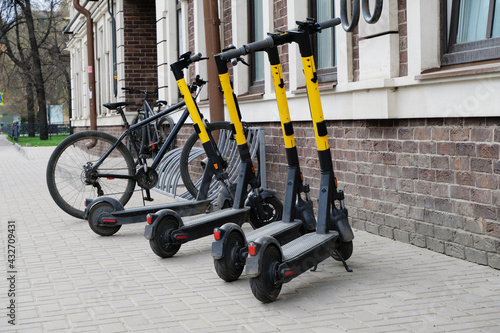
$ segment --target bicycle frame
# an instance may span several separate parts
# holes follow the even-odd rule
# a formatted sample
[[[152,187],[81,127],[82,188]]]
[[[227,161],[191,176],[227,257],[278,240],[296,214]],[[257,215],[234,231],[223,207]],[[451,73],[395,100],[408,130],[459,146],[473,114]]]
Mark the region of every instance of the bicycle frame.
[[[162,111],[131,126],[123,132],[117,140],[101,157],[93,166],[93,170],[96,170],[103,162],[122,141],[127,135],[131,141],[133,147],[137,154],[139,150],[132,137],[132,132],[137,129],[148,124],[185,106],[185,101],[182,101]],[[177,123],[174,127],[157,155],[154,159],[150,167],[154,169],[157,167],[173,140],[189,116],[189,112],[186,108]],[[107,178],[128,179],[136,179],[135,175],[131,176],[127,175],[109,174],[100,173],[99,176]]]

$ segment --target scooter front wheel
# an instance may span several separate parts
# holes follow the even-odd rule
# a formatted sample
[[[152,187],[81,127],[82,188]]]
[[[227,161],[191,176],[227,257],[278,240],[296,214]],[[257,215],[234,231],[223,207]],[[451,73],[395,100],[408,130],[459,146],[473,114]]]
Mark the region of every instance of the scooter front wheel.
[[[270,196],[262,199],[263,212],[264,211],[266,216],[265,219],[260,219],[257,212],[253,209],[250,210],[250,220],[252,225],[254,229],[259,228],[265,225],[282,219],[283,205],[281,200],[274,196]]]
[[[224,257],[220,259],[214,259],[214,263],[215,269],[219,277],[223,280],[227,282],[231,282],[236,280],[240,277],[244,267],[244,262],[241,262],[240,257],[240,253],[242,249],[245,245],[242,235],[238,232],[231,232],[228,236],[225,246],[224,251]]]
[[[166,216],[159,221],[157,226],[155,235],[150,241],[150,246],[153,252],[160,257],[164,258],[168,258],[173,256],[177,253],[181,246],[180,244],[174,244],[171,239],[171,235],[174,230],[178,229],[179,225],[177,220],[171,216]]]
[[[353,242],[351,241],[347,242],[343,242],[339,241],[340,245],[339,246],[338,251],[344,260],[348,260],[351,256],[353,252]],[[333,255],[332,253],[332,258],[338,261],[341,261],[341,259],[335,252]]]
[[[279,250],[276,246],[270,246],[266,248],[262,258],[262,272],[256,277],[250,279],[250,284],[253,295],[259,300],[264,303],[269,303],[275,300],[278,296],[282,287],[282,283],[278,277],[278,268],[281,261],[281,254]]]
[[[112,205],[106,202],[101,202],[94,205],[91,209],[89,213],[88,220],[89,225],[92,231],[99,235],[104,236],[110,236],[118,232],[122,225],[117,225],[103,226],[99,225],[102,217],[108,215],[114,211],[114,209]]]

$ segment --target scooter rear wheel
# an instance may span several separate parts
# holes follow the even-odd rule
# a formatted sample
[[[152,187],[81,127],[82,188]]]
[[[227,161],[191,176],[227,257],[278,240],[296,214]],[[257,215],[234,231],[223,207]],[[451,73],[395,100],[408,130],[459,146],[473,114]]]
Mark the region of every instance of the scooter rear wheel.
[[[269,303],[275,300],[278,296],[282,287],[282,282],[278,278],[278,267],[281,262],[281,254],[279,250],[276,246],[271,245],[265,249],[265,251],[262,257],[262,269],[261,274],[254,278],[250,278],[250,284],[253,295],[259,300],[264,303]]]
[[[102,217],[110,214],[114,209],[112,205],[106,202],[100,202],[93,206],[89,212],[88,221],[90,227],[92,231],[99,235],[104,236],[110,236],[118,232],[122,225],[117,225],[103,226],[99,225],[100,221]]]
[[[177,253],[181,246],[180,244],[173,244],[171,240],[171,233],[179,227],[178,221],[174,217],[170,216],[162,217],[157,226],[155,235],[150,241],[150,246],[154,253],[160,257],[164,258],[168,258],[173,256]]]
[[[238,232],[231,232],[228,236],[225,246],[224,253],[224,257],[220,259],[214,259],[214,263],[215,269],[219,277],[223,280],[227,282],[231,282],[236,280],[240,277],[244,267],[244,265],[239,258],[240,250],[245,246],[244,241],[242,235]]]

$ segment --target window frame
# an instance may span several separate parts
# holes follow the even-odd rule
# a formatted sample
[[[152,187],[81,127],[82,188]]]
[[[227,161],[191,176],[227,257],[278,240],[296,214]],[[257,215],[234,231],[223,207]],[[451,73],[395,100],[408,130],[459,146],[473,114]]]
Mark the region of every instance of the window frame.
[[[249,81],[249,87],[248,91],[250,94],[261,93],[265,92],[265,79],[256,81],[256,74],[255,69],[257,68],[256,63],[256,53],[251,53],[249,58],[250,62]],[[248,0],[248,11],[249,15],[248,20],[248,37],[250,42],[256,41],[255,34],[255,17],[254,15],[255,11],[254,4],[254,0]]]
[[[316,70],[319,83],[337,82],[337,66],[335,65],[332,67],[322,68],[318,68],[318,41],[317,34],[313,34],[312,43],[313,54],[316,66]],[[308,17],[316,18],[317,8],[317,0],[308,0]],[[333,48],[331,56],[332,56],[332,63],[335,64],[336,63],[335,50],[336,44],[335,31],[336,30],[332,29],[332,42]],[[334,17],[335,9],[335,2],[332,0],[332,10],[331,17]]]
[[[498,59],[500,58],[500,37],[491,38],[494,16],[495,0],[490,0],[488,16],[488,24],[485,39],[476,41],[457,44],[456,41],[457,39],[460,9],[460,0],[443,0],[441,7],[443,14],[445,24],[443,24],[443,43],[445,46],[442,51],[442,66],[461,64]],[[452,1],[449,32],[446,27],[448,18],[447,9],[447,1]]]
[[[184,33],[182,25],[183,14],[182,11],[182,0],[176,0],[176,10],[175,14],[176,20],[176,45],[177,49],[178,57],[183,53],[183,41]]]

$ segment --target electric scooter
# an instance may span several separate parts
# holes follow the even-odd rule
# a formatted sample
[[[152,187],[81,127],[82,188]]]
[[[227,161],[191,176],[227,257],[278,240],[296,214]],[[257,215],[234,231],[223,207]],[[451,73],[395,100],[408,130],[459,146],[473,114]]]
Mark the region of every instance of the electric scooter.
[[[248,251],[249,255],[246,261],[246,272],[249,276],[251,288],[255,297],[265,303],[272,302],[278,297],[283,284],[311,269],[315,269],[319,263],[331,256],[338,260],[342,261],[346,270],[350,271],[345,261],[352,255],[354,235],[348,221],[348,212],[344,205],[344,192],[337,189],[337,182],[334,173],[331,153],[328,142],[328,132],[322,109],[316,72],[310,39],[310,35],[340,24],[340,19],[336,18],[318,24],[312,18],[302,22],[297,22],[298,28],[279,34],[272,34],[263,40],[248,44],[232,51],[232,58],[287,43],[297,43],[300,51],[306,82],[306,88],[314,129],[321,172],[320,179],[316,232],[305,234],[288,243],[281,245],[275,238],[268,235],[263,236],[248,244]]]
[[[219,227],[228,222],[232,222],[240,226],[249,219],[252,227],[256,228],[281,218],[282,212],[282,203],[275,195],[274,191],[260,189],[258,180],[256,176],[240,115],[234,107],[229,109],[233,131],[241,161],[237,184],[234,193],[233,208],[220,210],[184,221],[176,212],[170,209],[163,209],[153,214],[148,214],[144,237],[150,241],[150,245],[154,253],[163,258],[171,257],[176,254],[182,244],[212,234],[214,228]],[[218,160],[209,157],[216,155],[216,149],[213,142],[209,138],[202,121],[198,106],[190,93],[182,70],[200,59],[197,55],[190,57],[185,57],[181,60],[171,65],[171,69],[195,124],[195,129],[209,158],[206,164],[205,170],[211,170],[217,173],[223,167]]]
[[[125,209],[120,201],[111,197],[100,197],[93,199],[86,199],[85,204],[84,218],[88,220],[90,228],[96,233],[102,236],[110,236],[114,234],[125,224],[146,222],[147,215],[163,209],[169,209],[177,213],[181,217],[196,215],[213,211],[212,201],[208,197],[213,176],[223,184],[222,188],[230,186],[227,181],[227,174],[225,170],[228,164],[221,155],[210,132],[205,127],[209,128],[210,124],[204,125],[202,115],[195,109],[187,107],[181,116],[181,120],[174,126],[172,133],[177,133],[189,115],[193,120],[195,129],[204,128],[204,139],[211,143],[205,143],[205,151],[208,158],[221,167],[215,168],[206,168],[202,177],[199,190],[195,200],[178,201],[153,205],[134,207]],[[219,193],[218,201],[221,207],[231,205],[232,199],[230,191],[225,190]],[[156,171],[152,168],[148,168],[144,178],[148,180],[149,188],[153,187],[158,178]],[[198,87],[202,87],[206,82],[197,76],[195,81],[188,89],[190,94],[195,92]],[[167,144],[162,147],[159,154],[164,154],[164,150],[169,146],[172,137],[168,136]],[[173,65],[185,62],[190,57],[190,53],[181,56],[181,60]],[[123,108],[124,102],[109,104],[111,108]],[[195,55],[196,59],[201,58],[201,55]]]
[[[301,235],[315,230],[316,224],[312,203],[309,197],[309,185],[303,182],[303,176],[300,170],[298,153],[295,143],[293,126],[290,117],[280,61],[277,47],[265,48],[270,62],[284,140],[288,165],[283,214],[282,220],[274,222],[246,234],[241,227],[233,223],[228,223],[219,228],[214,228],[214,236],[215,240],[212,244],[212,253],[215,269],[219,277],[225,281],[230,282],[238,279],[244,268],[248,251],[248,243],[267,235],[273,237],[282,245],[293,240]],[[230,51],[215,56],[221,82],[226,100],[234,99],[232,88],[228,73],[227,61],[231,61],[234,65],[239,61],[244,61],[239,57],[231,58]],[[228,107],[237,107],[237,101],[233,103],[228,103]],[[306,200],[301,199],[304,193]]]

